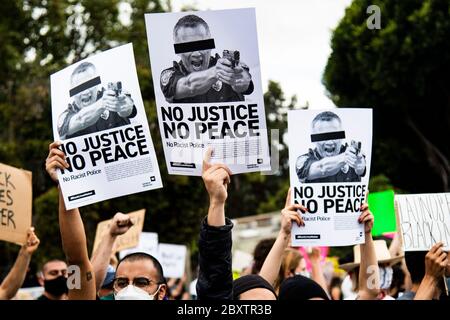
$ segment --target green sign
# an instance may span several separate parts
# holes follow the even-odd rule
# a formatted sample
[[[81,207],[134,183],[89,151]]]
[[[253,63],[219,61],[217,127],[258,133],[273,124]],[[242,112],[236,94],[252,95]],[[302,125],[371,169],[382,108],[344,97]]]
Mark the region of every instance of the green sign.
[[[381,235],[385,233],[392,232],[396,232],[396,221],[394,205],[394,190],[388,190],[386,191],[373,193],[369,193],[368,201],[369,207],[375,218],[374,226],[372,231],[372,235],[375,236]]]

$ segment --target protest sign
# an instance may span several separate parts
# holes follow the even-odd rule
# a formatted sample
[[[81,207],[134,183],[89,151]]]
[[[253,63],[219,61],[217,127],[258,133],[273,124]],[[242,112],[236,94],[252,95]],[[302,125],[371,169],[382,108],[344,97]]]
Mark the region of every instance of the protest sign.
[[[359,244],[365,241],[363,224],[358,223],[357,219],[361,213],[360,207],[365,202],[370,171],[372,140],[372,109],[343,109],[339,108],[331,111],[319,110],[293,110],[288,112],[288,133],[291,193],[292,203],[298,203],[307,208],[308,212],[302,214],[305,226],[292,225],[292,246],[341,246]]]
[[[142,210],[135,211],[128,214],[133,224],[133,226],[124,234],[117,237],[115,244],[113,248],[113,253],[126,249],[135,247],[138,245],[141,232],[142,232],[145,216],[146,209],[140,209]],[[93,249],[94,254],[99,244],[105,236],[109,231],[112,219],[111,219],[100,222],[97,226]]]
[[[404,251],[428,251],[436,242],[444,242],[444,250],[448,251],[450,248],[450,193],[436,193],[434,194],[421,194],[395,195],[396,208],[401,229]]]
[[[164,243],[160,243],[158,249],[159,253],[158,255],[158,259],[161,264],[163,268],[164,276],[167,278],[182,278],[185,272],[186,256],[187,248],[183,245],[170,244]]]
[[[251,9],[233,10],[206,11],[146,14],[145,18],[159,124],[169,174],[190,175],[200,176],[204,152],[208,146],[213,147],[212,162],[226,163],[234,174],[238,173],[270,170],[270,161],[258,49],[255,10]]]
[[[121,259],[127,255],[133,253],[137,252],[141,252],[149,254],[157,258],[159,253],[158,250],[158,235],[157,233],[147,232],[142,232],[140,235],[138,245],[132,248],[126,249],[119,252],[119,258]]]
[[[32,207],[32,172],[19,169],[0,163],[0,240],[3,240],[21,245],[25,244],[27,239],[27,230],[31,227]]]
[[[65,153],[70,168],[57,172],[66,207],[70,209],[117,197],[162,187],[159,169],[138,82],[132,45],[127,44],[92,56],[51,75],[51,92],[54,139],[63,141],[61,148]]]
[[[251,265],[253,261],[253,255],[246,252],[240,250],[236,250],[233,254],[232,261],[232,270],[240,272]]]
[[[372,230],[372,235],[377,236],[396,231],[396,222],[394,206],[394,190],[387,190],[381,192],[369,193],[368,200],[369,207],[375,218],[374,222],[374,226]]]

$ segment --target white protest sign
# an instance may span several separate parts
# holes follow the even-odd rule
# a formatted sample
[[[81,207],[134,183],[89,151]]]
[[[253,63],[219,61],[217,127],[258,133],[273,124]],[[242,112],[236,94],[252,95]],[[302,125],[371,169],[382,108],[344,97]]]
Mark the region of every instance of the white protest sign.
[[[32,214],[32,172],[20,169],[0,163],[0,240],[3,240],[21,245],[25,244],[27,239],[27,229],[31,226]]]
[[[428,251],[436,242],[444,242],[444,250],[450,250],[450,193],[436,193],[434,194],[421,194],[395,195],[396,208],[400,223],[404,247],[404,251]]]
[[[232,270],[241,272],[244,269],[248,267],[252,264],[253,260],[253,255],[250,254],[246,252],[240,250],[236,250],[233,255],[232,260]]]
[[[159,253],[158,250],[158,235],[157,233],[147,232],[142,232],[139,239],[139,243],[136,247],[128,249],[123,250],[119,252],[119,258],[122,259],[127,255],[133,253],[137,252],[141,252],[149,254],[157,258]]]
[[[177,245],[173,244],[159,243],[159,252],[158,259],[162,266],[164,275],[167,278],[182,278],[185,272],[186,256],[187,248],[183,245]]]
[[[209,145],[213,148],[212,162],[226,163],[234,174],[238,173],[270,170],[270,161],[258,48],[255,9],[239,9],[234,10],[183,12],[146,14],[145,18],[159,124],[169,174],[190,175],[200,176],[204,152]]]
[[[298,203],[307,208],[309,212],[301,213],[306,226],[298,226],[294,223],[292,229],[292,246],[341,246],[359,244],[365,241],[363,224],[358,223],[357,219],[361,213],[360,208],[366,197],[370,171],[372,143],[372,109],[345,109],[339,108],[330,110],[293,110],[288,112],[288,131],[291,196],[292,203]]]
[[[137,76],[132,44],[126,44],[89,57],[51,75],[52,118],[54,139],[63,141],[62,149],[70,166],[67,170],[59,171],[58,176],[66,207],[70,209],[121,196],[154,189],[162,187],[159,169],[144,107]]]

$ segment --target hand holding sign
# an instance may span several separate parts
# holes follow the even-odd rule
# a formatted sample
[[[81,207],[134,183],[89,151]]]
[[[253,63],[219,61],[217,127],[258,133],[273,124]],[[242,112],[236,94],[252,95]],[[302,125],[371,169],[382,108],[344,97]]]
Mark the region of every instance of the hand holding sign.
[[[36,250],[38,247],[40,243],[40,241],[39,239],[34,232],[34,227],[32,227],[28,229],[27,234],[27,241],[25,245],[23,247],[29,255],[33,254]]]
[[[109,231],[111,236],[115,237],[126,233],[134,224],[131,220],[131,216],[118,212],[114,216],[110,225],[110,229]]]
[[[205,154],[203,161],[202,176],[205,186],[210,197],[210,202],[213,204],[223,204],[227,198],[227,185],[231,183],[230,177],[232,173],[226,165],[222,164],[210,164],[212,149],[208,148]]]
[[[374,217],[370,210],[369,211],[369,207],[367,203],[365,203],[361,206],[361,210],[362,212],[358,219],[359,224],[360,223],[364,223],[364,231],[366,234],[370,234],[374,224]]]
[[[64,152],[57,148],[62,144],[58,140],[49,145],[49,153],[47,157],[45,167],[46,165],[46,170],[49,175],[54,182],[58,184],[58,178],[56,169],[58,168],[62,170],[67,169],[69,166],[65,159],[66,159]]]
[[[427,276],[435,279],[439,279],[443,276],[448,263],[447,253],[441,248],[445,245],[441,242],[437,242],[425,256],[425,276]]]
[[[296,222],[298,226],[304,226],[305,224],[301,216],[298,212],[299,210],[304,213],[308,210],[300,204],[291,204],[291,188],[289,188],[284,209],[281,212],[281,228],[280,232],[283,232],[285,236],[290,236],[292,227],[292,221]]]

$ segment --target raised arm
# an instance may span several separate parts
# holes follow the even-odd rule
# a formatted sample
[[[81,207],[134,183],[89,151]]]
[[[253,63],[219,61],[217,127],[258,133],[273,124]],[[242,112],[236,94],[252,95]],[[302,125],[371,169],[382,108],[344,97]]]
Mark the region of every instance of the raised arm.
[[[211,155],[211,148],[206,153],[203,163],[203,172],[202,176],[207,191],[209,195],[210,201],[207,218],[202,222],[199,243],[199,273],[197,285],[198,298],[207,300],[232,299],[232,286],[231,251],[232,241],[231,236],[232,222],[225,218],[225,203],[227,196],[227,188],[230,181],[230,177],[231,173],[227,166],[220,164],[211,165],[209,162]]]
[[[288,246],[291,234],[292,222],[293,220],[300,226],[305,224],[303,220],[297,211],[300,210],[303,212],[307,212],[306,208],[298,204],[291,204],[291,188],[288,192],[284,209],[281,212],[281,227],[275,242],[272,247],[262,266],[261,270],[259,274],[262,277],[274,287],[280,268],[284,251]]]
[[[366,203],[361,206],[362,213],[358,219],[358,223],[364,223],[365,243],[360,245],[361,255],[361,261],[359,275],[359,282],[358,299],[363,300],[373,300],[377,298],[380,290],[380,277],[378,264],[371,232],[374,222],[374,218]]]
[[[311,279],[318,283],[329,296],[330,294],[329,289],[324,275],[321,263],[320,249],[316,247],[313,247],[311,253],[308,254],[311,264],[312,270],[311,275]]]
[[[104,236],[99,245],[97,249],[93,254],[91,261],[95,275],[96,289],[97,292],[100,288],[105,278],[107,269],[111,256],[114,252],[113,253],[113,248],[116,240],[118,236],[124,234],[130,229],[133,224],[129,216],[125,214],[119,212],[116,213],[111,222],[109,230]]]
[[[23,284],[32,255],[39,245],[40,241],[34,232],[34,228],[32,226],[27,232],[27,243],[22,246],[17,257],[15,262],[12,268],[8,274],[0,285],[0,300],[8,300],[12,299]]]
[[[443,278],[448,261],[447,253],[442,250],[443,244],[444,243],[440,242],[435,244],[425,256],[425,275],[421,282],[419,287],[413,300],[429,300],[433,299],[435,295],[440,281],[443,281]]]
[[[84,226],[78,209],[66,210],[61,190],[58,185],[59,195],[59,219],[60,229],[63,247],[67,259],[67,263],[71,266],[78,266],[80,273],[80,288],[69,289],[69,299],[74,300],[84,299],[87,300],[95,300],[96,296],[95,285],[95,280],[92,266],[89,260]],[[58,149],[60,142],[53,142],[49,147],[49,154],[46,161],[46,169],[53,181],[58,182],[56,169],[67,169],[68,165],[65,160],[65,156],[63,152]],[[69,273],[69,282],[71,276]]]

